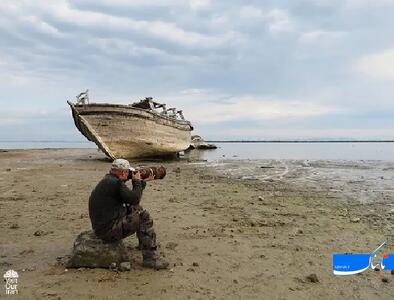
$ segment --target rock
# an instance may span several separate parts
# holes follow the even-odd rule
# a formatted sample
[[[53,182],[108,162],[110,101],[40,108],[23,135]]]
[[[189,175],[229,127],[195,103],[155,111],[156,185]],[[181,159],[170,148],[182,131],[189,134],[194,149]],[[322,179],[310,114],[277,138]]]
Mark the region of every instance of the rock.
[[[10,227],[10,229],[18,229],[19,227],[20,226],[16,223],[13,223]]]
[[[1,261],[0,264],[1,267],[9,267],[13,265],[13,264],[6,261]]]
[[[199,179],[203,180],[207,180],[207,181],[215,179],[213,177],[213,176],[207,174],[205,175],[201,175],[200,174]]]
[[[192,262],[194,263],[192,264],[194,267],[198,267],[200,265],[196,262]]]
[[[383,277],[382,276],[381,281],[385,283],[389,283],[390,281],[387,277]]]
[[[311,274],[306,277],[307,281],[311,282],[312,283],[318,283],[319,281],[319,280],[316,274],[313,273]]]
[[[294,233],[299,234],[303,234],[303,230],[300,228],[296,229],[296,232]]]
[[[25,256],[29,254],[34,253],[34,250],[32,249],[28,249],[24,250],[20,252],[19,251],[19,255]]]
[[[32,267],[28,268],[24,268],[23,267],[22,272],[27,272],[34,271],[37,269],[35,267]]]
[[[7,168],[6,171],[9,172],[11,171],[11,168]]]
[[[71,256],[67,264],[67,268],[78,268],[82,267],[95,268],[110,268],[111,265],[119,266],[123,262],[129,261],[126,248],[121,240],[114,243],[104,243],[101,239],[97,238],[92,231],[86,231],[79,234],[75,240]]]
[[[44,235],[44,231],[40,230],[38,230],[34,232],[34,236],[40,236]]]
[[[258,199],[260,201],[264,201],[264,198],[261,196],[259,196]]]
[[[195,272],[196,271],[192,268],[188,268],[187,271],[191,272]]]
[[[193,135],[191,138],[191,142],[189,147],[190,151],[192,149],[215,149],[218,147],[215,145],[206,143],[202,137],[198,135]]]
[[[123,272],[128,271],[132,270],[131,269],[131,265],[130,262],[124,262],[120,263],[119,267],[119,271]]]
[[[174,250],[178,245],[177,243],[173,242],[169,242],[166,244],[166,248],[172,250]]]
[[[391,270],[391,275],[394,275],[394,270]]]
[[[350,222],[354,223],[358,223],[362,220],[358,217],[354,217],[356,218],[352,218],[351,217]]]
[[[213,144],[209,144],[208,143],[204,144],[201,144],[196,147],[198,149],[204,150],[207,149],[217,149],[217,146]]]

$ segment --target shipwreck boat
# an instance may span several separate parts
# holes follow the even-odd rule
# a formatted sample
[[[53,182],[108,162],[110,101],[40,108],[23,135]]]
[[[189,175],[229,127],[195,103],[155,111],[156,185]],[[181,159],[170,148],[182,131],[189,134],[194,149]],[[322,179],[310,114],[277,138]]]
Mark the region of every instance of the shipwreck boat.
[[[185,120],[181,110],[173,108],[166,108],[166,105],[156,102],[150,97],[144,99],[135,103],[127,105],[99,103],[89,103],[88,90],[77,96],[76,103],[67,101],[71,108],[73,118],[76,127],[88,140],[94,142],[110,159],[123,158],[134,158],[170,156],[187,149],[190,145],[193,127],[189,121]]]

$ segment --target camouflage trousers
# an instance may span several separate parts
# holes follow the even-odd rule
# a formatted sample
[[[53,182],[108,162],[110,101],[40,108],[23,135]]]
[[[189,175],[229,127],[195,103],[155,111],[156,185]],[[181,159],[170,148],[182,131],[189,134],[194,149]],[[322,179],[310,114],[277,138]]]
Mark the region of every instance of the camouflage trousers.
[[[156,240],[156,236],[155,232],[153,228],[153,221],[149,213],[139,205],[134,206],[130,206],[126,215],[116,220],[113,225],[111,229],[102,236],[99,237],[106,242],[114,242],[120,240],[136,233],[137,237],[139,241],[139,247],[142,251],[144,256],[146,255],[149,256],[153,255],[157,247]]]

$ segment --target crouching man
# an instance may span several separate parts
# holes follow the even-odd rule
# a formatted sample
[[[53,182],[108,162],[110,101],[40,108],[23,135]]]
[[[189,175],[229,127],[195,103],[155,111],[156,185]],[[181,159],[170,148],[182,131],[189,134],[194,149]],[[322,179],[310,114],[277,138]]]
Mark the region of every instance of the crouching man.
[[[113,161],[109,174],[106,174],[93,190],[89,199],[89,214],[93,230],[97,237],[108,243],[117,241],[136,233],[139,241],[139,247],[142,251],[143,259],[143,266],[156,269],[164,269],[168,267],[168,262],[158,256],[156,252],[157,247],[156,242],[156,235],[153,226],[153,221],[148,212],[139,205],[146,182],[155,178],[152,176],[145,180],[141,180],[140,172],[133,172],[132,177],[133,190],[129,189],[125,183],[129,177],[130,163],[124,159],[117,159]]]

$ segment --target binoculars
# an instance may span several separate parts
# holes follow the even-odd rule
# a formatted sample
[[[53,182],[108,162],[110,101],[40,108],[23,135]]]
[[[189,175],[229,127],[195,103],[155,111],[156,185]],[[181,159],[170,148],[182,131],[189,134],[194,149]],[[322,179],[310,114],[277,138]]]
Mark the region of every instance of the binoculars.
[[[132,174],[138,171],[139,171],[141,176],[141,179],[145,179],[151,177],[149,176],[154,175],[154,178],[157,179],[163,179],[166,175],[166,170],[164,166],[161,166],[157,167],[154,166],[150,167],[145,167],[131,168],[129,169],[129,173],[128,180],[132,179]]]

